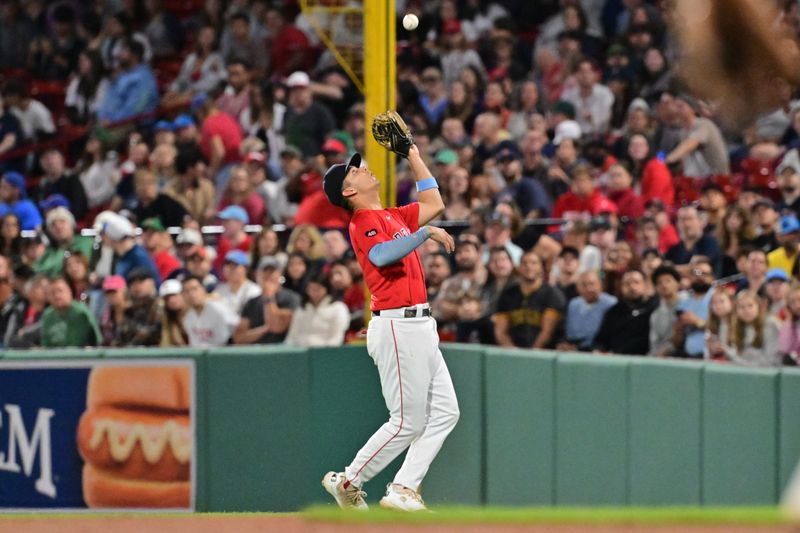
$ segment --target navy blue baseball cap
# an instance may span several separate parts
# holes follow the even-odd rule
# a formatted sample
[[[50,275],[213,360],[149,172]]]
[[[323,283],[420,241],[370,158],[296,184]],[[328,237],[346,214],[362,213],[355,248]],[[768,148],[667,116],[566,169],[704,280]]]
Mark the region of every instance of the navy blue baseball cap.
[[[351,168],[359,168],[363,159],[359,153],[355,153],[346,164],[336,164],[331,166],[327,171],[323,179],[323,188],[327,197],[331,204],[341,207],[345,206],[344,198],[342,194],[342,184],[348,172]]]

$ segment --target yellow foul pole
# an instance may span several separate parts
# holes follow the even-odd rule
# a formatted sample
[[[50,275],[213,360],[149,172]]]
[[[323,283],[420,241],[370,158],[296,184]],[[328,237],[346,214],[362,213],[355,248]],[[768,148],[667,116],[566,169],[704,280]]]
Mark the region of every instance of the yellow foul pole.
[[[396,57],[395,4],[394,0],[364,0],[364,70],[366,138],[365,156],[370,168],[381,182],[381,200],[384,207],[396,206],[395,154],[388,151],[375,142],[370,133],[373,117],[382,112],[396,107]]]

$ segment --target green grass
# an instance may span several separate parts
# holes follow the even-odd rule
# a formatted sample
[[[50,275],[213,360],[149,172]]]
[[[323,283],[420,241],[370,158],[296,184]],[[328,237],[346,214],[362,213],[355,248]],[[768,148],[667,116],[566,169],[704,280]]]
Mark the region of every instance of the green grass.
[[[410,514],[374,509],[367,513],[344,512],[332,506],[318,506],[307,509],[303,514],[309,519],[316,521],[358,523],[463,523],[530,524],[534,523],[557,524],[724,524],[769,525],[787,523],[779,509],[772,507],[737,507],[721,508],[675,507],[653,508],[592,508],[570,507],[546,508],[458,507],[434,508],[434,512]]]
[[[771,525],[788,523],[777,507],[722,507],[604,508],[570,507],[539,508],[467,507],[434,507],[432,513],[401,513],[382,510],[375,505],[368,513],[344,512],[332,505],[321,505],[309,508],[299,513],[244,513],[240,512],[222,513],[157,512],[108,512],[74,513],[64,512],[42,513],[0,513],[0,523],[5,519],[14,518],[41,519],[56,518],[97,519],[143,517],[161,518],[168,517],[180,518],[203,517],[216,520],[231,517],[262,517],[267,520],[272,517],[300,515],[309,520],[318,522],[359,523],[401,523],[438,524],[445,523],[468,524],[654,524],[677,525]]]

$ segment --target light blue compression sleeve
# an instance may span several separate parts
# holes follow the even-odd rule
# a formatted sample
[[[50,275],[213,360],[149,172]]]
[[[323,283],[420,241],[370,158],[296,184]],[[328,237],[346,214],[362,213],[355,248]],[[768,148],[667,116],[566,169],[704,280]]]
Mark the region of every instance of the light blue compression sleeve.
[[[401,259],[412,252],[430,237],[430,231],[427,227],[423,227],[414,233],[401,238],[383,242],[375,245],[370,250],[368,254],[369,261],[378,267],[382,267],[393,263]]]

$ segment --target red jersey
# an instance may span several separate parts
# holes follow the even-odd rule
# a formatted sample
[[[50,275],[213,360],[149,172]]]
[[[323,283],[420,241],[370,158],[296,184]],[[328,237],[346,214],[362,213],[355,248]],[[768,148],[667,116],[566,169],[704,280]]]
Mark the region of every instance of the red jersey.
[[[419,203],[413,203],[406,206],[379,210],[358,210],[353,214],[349,226],[350,238],[359,263],[364,273],[364,279],[371,294],[371,307],[372,311],[411,306],[427,302],[427,293],[423,269],[418,251],[414,251],[395,263],[379,268],[372,264],[367,255],[374,245],[407,236],[419,229]]]
[[[237,122],[229,115],[220,111],[218,111],[206,118],[201,127],[201,137],[199,145],[204,156],[209,160],[211,159],[211,140],[216,136],[220,137],[225,149],[224,164],[237,163],[240,159],[239,149],[243,138],[241,129]]]

